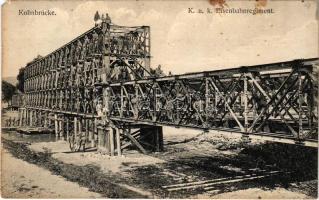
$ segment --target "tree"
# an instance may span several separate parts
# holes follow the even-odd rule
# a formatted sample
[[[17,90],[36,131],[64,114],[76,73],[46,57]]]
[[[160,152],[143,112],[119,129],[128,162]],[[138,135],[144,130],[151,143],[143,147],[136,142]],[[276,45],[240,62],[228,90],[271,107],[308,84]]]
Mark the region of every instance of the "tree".
[[[17,76],[18,83],[16,84],[16,88],[22,92],[24,92],[24,74],[25,68],[20,68],[19,70],[19,74]]]
[[[16,90],[16,87],[13,85],[5,81],[2,81],[2,100],[6,102],[9,102],[11,99]]]

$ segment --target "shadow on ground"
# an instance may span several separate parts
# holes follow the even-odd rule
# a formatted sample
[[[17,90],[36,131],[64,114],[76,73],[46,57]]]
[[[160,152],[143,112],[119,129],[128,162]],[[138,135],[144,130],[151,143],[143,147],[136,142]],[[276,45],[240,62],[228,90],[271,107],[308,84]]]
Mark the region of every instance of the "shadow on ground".
[[[169,192],[161,187],[168,185],[196,181],[216,179],[228,177],[231,178],[236,176],[245,175],[256,173],[253,169],[258,169],[260,175],[273,171],[279,171],[282,173],[275,175],[259,179],[242,182],[214,185],[213,189],[215,194],[251,188],[260,188],[264,190],[272,190],[276,187],[285,188],[292,191],[297,191],[316,198],[317,194],[317,149],[306,147],[286,144],[270,143],[259,145],[248,145],[235,155],[213,155],[209,156],[185,154],[185,156],[167,160],[167,162],[159,165],[150,165],[136,168],[128,171],[133,174],[135,184],[150,190],[163,198],[169,197],[172,198],[186,198],[198,194],[205,193],[204,188],[188,189]],[[158,154],[153,156],[159,157]]]
[[[234,154],[226,154],[218,153],[202,155],[191,153],[185,149],[167,148],[171,151],[176,151],[178,156],[167,156],[167,152],[151,155],[167,161],[161,164],[130,167],[126,172],[132,176],[123,176],[116,174],[102,172],[100,168],[93,165],[77,166],[70,164],[63,163],[53,158],[49,152],[33,152],[23,143],[16,143],[6,139],[2,139],[3,146],[15,157],[37,165],[49,170],[54,174],[64,176],[68,181],[76,182],[80,185],[89,188],[90,191],[97,192],[108,198],[150,198],[118,185],[123,184],[137,186],[151,192],[160,198],[185,198],[206,192],[203,188],[174,191],[170,192],[162,188],[162,186],[174,184],[222,178],[231,178],[242,175],[248,175],[254,173],[253,169],[258,169],[261,173],[280,170],[282,173],[275,176],[243,182],[214,185],[214,194],[251,188],[260,188],[264,190],[271,190],[278,187],[300,192],[315,198],[317,197],[317,177],[317,149],[285,144],[271,143],[259,145],[249,145],[243,146]],[[129,166],[135,163],[124,162],[123,165]]]

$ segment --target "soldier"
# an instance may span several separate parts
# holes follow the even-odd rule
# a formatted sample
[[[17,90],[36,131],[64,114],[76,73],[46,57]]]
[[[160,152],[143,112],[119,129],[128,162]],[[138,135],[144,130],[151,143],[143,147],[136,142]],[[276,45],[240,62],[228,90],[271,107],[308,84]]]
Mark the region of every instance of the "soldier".
[[[100,117],[104,114],[103,113],[102,106],[103,108],[102,104],[102,100],[100,99],[99,99],[98,100],[96,107],[97,116]]]
[[[88,50],[88,46],[89,40],[87,36],[87,34],[84,39],[83,46],[81,53],[81,59],[84,60],[86,58]]]
[[[138,95],[134,94],[131,96],[131,103],[134,110],[132,111],[137,114],[136,112],[138,112]]]
[[[105,20],[104,14],[102,14],[101,19],[102,22],[106,21]]]
[[[118,43],[117,39],[113,36],[111,40],[111,48],[110,46],[111,53],[112,53],[116,54],[118,50]]]
[[[95,31],[92,36],[92,40],[94,41],[92,41],[94,46],[93,47],[93,52],[94,54],[97,53],[98,47],[98,35]]]
[[[126,68],[127,67],[122,66],[120,69],[121,73],[120,71],[121,76],[121,80],[128,80],[129,76],[128,77],[128,72]]]
[[[155,76],[157,77],[161,77],[165,76],[165,75],[162,70],[161,67],[161,65],[157,65],[159,66],[155,69]]]
[[[123,43],[124,37],[122,36],[121,35],[118,39],[118,52],[117,53],[119,54],[123,54]]]
[[[89,113],[91,111],[90,107],[91,107],[89,102],[90,102],[91,99],[90,90],[88,87],[85,87],[84,93],[85,101],[85,113]]]
[[[123,103],[122,107],[124,112],[122,112],[126,115],[125,116],[129,117],[129,100],[127,98],[123,98]]]
[[[103,109],[102,110],[102,120],[104,121],[105,125],[108,125],[109,121],[110,123],[109,116],[109,109],[107,105],[104,105]]]
[[[64,94],[63,90],[62,89],[60,93],[59,100],[58,109],[62,109],[63,104]]]
[[[98,37],[97,52],[100,54],[104,54],[105,50],[104,41],[104,35],[102,34],[101,33]]]
[[[108,14],[107,12],[106,14],[105,21],[107,24],[111,24],[111,19]]]
[[[121,73],[121,70],[119,66],[117,65],[119,64],[115,64],[112,69],[110,80],[111,79],[115,78],[113,79],[118,80],[119,80],[119,77]]]
[[[138,33],[136,44],[137,54],[143,56],[144,54],[142,47],[143,47],[141,39],[141,37]]]
[[[123,38],[123,51],[122,49],[123,53],[124,54],[129,54],[129,37],[128,39],[129,35],[125,35]]]
[[[100,16],[98,12],[97,10],[94,16],[95,26],[98,26],[101,21]]]

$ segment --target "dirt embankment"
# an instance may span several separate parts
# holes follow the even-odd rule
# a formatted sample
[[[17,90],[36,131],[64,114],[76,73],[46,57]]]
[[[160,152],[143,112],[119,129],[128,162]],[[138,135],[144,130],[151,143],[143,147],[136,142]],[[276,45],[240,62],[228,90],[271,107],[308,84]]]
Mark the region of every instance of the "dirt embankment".
[[[2,170],[1,183],[1,187],[2,197],[7,198],[99,198],[103,197],[100,194],[88,191],[88,189],[80,186],[76,183],[66,181],[63,177],[53,175],[48,171],[33,164],[28,163],[19,159],[14,158],[7,150],[3,149],[1,154],[2,160],[6,160],[2,164],[1,168]]]
[[[125,179],[122,178],[113,174],[108,174],[104,173],[96,166],[92,165],[78,166],[71,164],[62,163],[62,162],[55,159],[47,152],[34,152],[29,149],[26,144],[22,143],[17,143],[2,138],[3,147],[16,158],[26,161],[29,163],[34,164],[50,171],[54,175],[62,176],[68,181],[77,183],[81,186],[89,189],[89,191],[101,194],[102,197],[115,198],[145,198],[149,197],[149,196],[138,193],[119,185],[125,184]],[[51,196],[48,198],[52,198],[55,196]],[[66,198],[66,195],[61,197]],[[75,196],[78,198],[80,196]],[[7,160],[4,162],[8,162]]]
[[[317,150],[291,145],[265,143],[259,142],[245,143],[239,138],[228,139],[223,136],[202,134],[196,137],[190,136],[185,140],[177,140],[172,136],[166,137],[165,152],[144,155],[134,151],[124,152],[125,156],[121,157],[113,157],[99,154],[93,151],[72,153],[67,149],[67,145],[63,141],[55,142],[46,142],[27,144],[3,139],[4,147],[16,157],[49,170],[53,174],[63,176],[66,180],[77,183],[81,186],[87,187],[91,191],[98,193],[105,197],[120,198],[241,198],[317,198]],[[255,180],[215,185],[210,189],[203,187],[194,188],[185,190],[169,191],[162,187],[173,184],[191,184],[200,181],[214,181],[220,179],[232,180],[237,176],[244,176],[254,174],[257,169],[261,173],[275,171],[282,171],[278,175]]]

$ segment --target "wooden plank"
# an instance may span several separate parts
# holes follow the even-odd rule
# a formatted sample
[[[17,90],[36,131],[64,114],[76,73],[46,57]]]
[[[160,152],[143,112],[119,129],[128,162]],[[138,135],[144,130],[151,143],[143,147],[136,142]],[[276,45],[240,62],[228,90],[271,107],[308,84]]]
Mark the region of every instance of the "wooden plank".
[[[123,131],[123,134],[129,138],[133,143],[133,144],[137,146],[140,151],[145,154],[147,154],[147,152],[139,143],[129,132],[125,131]]]

